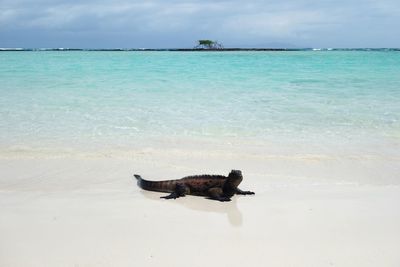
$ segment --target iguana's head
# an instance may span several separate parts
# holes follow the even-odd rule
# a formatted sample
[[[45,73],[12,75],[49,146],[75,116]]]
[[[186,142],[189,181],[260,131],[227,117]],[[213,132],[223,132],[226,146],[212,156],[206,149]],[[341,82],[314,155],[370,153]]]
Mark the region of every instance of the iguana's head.
[[[228,179],[230,183],[230,185],[236,188],[241,182],[243,178],[242,173],[240,170],[231,170],[231,171],[228,176]]]
[[[243,178],[240,170],[232,170],[229,174],[227,179],[223,187],[224,195],[230,197],[234,195],[236,191],[238,186],[241,182]]]

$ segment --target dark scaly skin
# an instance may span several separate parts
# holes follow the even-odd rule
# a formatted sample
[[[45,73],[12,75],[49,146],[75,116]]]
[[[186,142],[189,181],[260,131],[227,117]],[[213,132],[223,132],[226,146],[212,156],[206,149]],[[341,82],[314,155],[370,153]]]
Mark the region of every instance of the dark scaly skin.
[[[170,193],[171,194],[160,198],[171,199],[175,199],[187,195],[204,196],[210,199],[221,201],[230,201],[232,196],[235,194],[248,195],[254,194],[254,192],[248,191],[241,191],[238,187],[243,178],[240,170],[232,170],[228,176],[216,175],[203,175],[189,176],[176,180],[154,181],[149,181],[144,179],[139,175],[134,175],[138,181],[138,186],[145,190]]]

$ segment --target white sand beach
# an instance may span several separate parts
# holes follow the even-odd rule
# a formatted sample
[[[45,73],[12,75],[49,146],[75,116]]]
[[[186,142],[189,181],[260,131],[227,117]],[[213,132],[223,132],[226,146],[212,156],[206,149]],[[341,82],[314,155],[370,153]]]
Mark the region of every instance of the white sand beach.
[[[302,154],[290,153],[275,155],[247,153],[245,157],[238,153],[230,154],[218,151],[166,149],[162,150],[146,149],[120,156],[110,153],[102,155],[63,155],[58,157],[34,156],[18,151],[18,155],[3,157],[0,162],[0,266],[245,266],[400,266],[400,226],[400,186],[398,182],[399,158],[359,157],[322,157],[315,154]],[[240,188],[257,192],[255,196],[234,196],[231,202],[223,203],[192,196],[171,200],[159,199],[164,194],[144,191],[137,187],[132,175],[139,172],[144,178],[156,180],[179,178],[188,175],[206,173],[226,174],[234,168],[243,170],[244,179]]]

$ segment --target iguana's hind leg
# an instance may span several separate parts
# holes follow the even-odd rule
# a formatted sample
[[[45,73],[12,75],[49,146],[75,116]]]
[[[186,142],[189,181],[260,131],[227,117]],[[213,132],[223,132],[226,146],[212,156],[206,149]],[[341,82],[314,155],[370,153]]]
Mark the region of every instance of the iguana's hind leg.
[[[238,188],[236,190],[236,194],[241,195],[254,195],[255,193],[251,191],[244,191]]]
[[[177,183],[179,184],[176,184],[175,190],[169,195],[161,197],[160,198],[170,199],[174,199],[185,196],[188,190],[188,188],[183,184]]]
[[[208,193],[209,199],[211,199],[221,201],[231,201],[230,197],[225,196],[222,189],[217,187],[213,187],[215,188],[210,188],[207,193]]]

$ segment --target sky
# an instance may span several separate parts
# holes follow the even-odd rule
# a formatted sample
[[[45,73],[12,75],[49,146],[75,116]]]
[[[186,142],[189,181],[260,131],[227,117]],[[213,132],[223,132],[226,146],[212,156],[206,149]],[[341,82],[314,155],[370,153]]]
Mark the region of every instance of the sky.
[[[202,39],[217,40],[226,47],[324,47],[328,48],[359,47],[400,47],[400,0],[260,0],[256,1],[234,0],[221,1],[217,0],[112,0],[0,0],[0,47],[45,48],[55,47],[72,48],[190,48],[196,45],[197,40]]]

